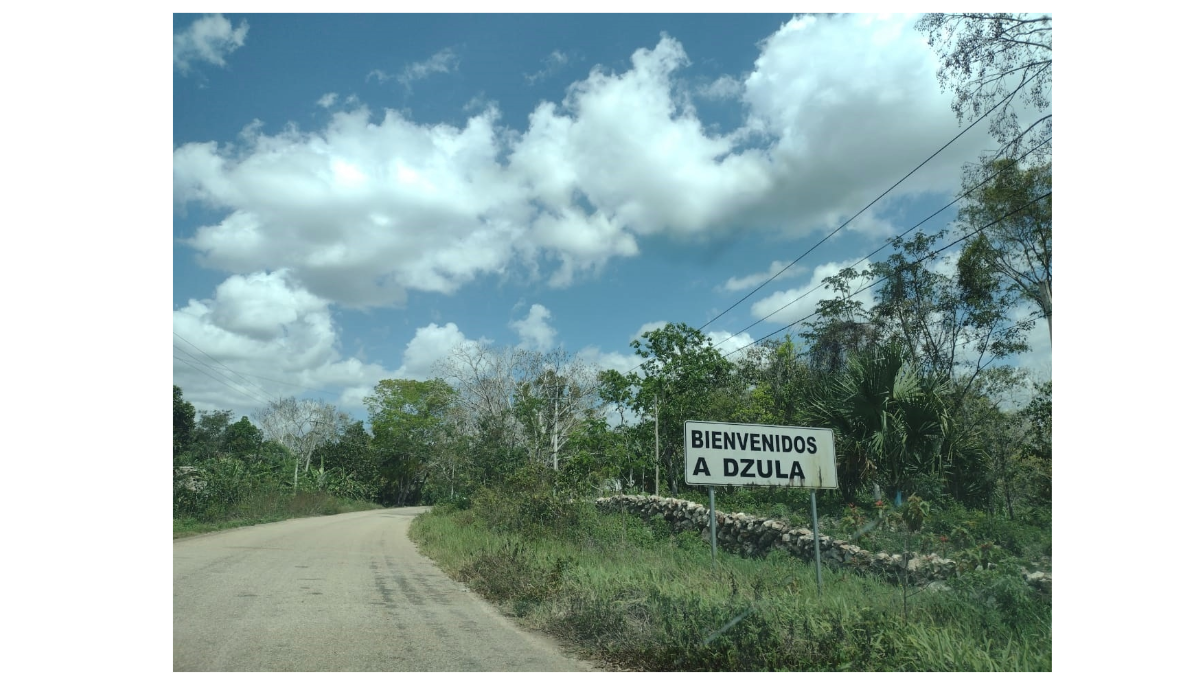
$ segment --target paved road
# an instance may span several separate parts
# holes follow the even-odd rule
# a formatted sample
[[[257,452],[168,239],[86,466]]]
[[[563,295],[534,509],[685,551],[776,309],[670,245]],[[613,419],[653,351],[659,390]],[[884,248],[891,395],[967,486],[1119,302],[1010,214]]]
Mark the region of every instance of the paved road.
[[[300,519],[177,540],[174,544],[174,671],[588,671],[596,667],[568,655],[550,639],[518,628],[490,605],[443,574],[431,561],[419,554],[407,535],[410,522],[424,508],[403,508]]]

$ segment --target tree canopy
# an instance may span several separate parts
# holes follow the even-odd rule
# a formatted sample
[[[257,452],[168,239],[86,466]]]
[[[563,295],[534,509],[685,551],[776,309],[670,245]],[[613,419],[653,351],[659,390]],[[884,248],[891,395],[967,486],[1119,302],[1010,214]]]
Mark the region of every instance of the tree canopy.
[[[1039,155],[1049,155],[1052,117],[1046,110],[1051,104],[1052,64],[1052,19],[1049,14],[977,13],[931,13],[923,16],[915,28],[924,34],[940,60],[936,78],[943,89],[951,89],[954,95],[952,108],[961,123],[965,117],[977,118],[993,107],[999,105],[989,124],[989,131],[995,140],[1005,147],[1009,158],[1046,141]],[[1017,114],[1022,105],[1035,113],[1032,119]]]
[[[968,243],[959,262],[960,278],[980,288],[992,277],[999,278],[1007,292],[1036,306],[1040,317],[1051,320],[1052,262],[1052,195],[1052,171],[1050,162],[1023,168],[1014,160],[1000,159],[986,165],[986,170],[996,178],[969,196],[959,213],[959,231],[964,234],[976,233]]]

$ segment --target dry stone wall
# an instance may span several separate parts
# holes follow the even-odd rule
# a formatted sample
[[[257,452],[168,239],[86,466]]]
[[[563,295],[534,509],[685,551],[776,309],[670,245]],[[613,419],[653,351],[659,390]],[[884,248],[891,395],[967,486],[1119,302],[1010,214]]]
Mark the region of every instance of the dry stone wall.
[[[814,559],[813,534],[810,529],[792,526],[781,520],[761,518],[740,513],[727,513],[716,511],[717,545],[727,551],[746,556],[761,556],[773,550],[783,550],[804,560]],[[660,516],[673,532],[697,531],[709,541],[709,511],[706,506],[685,500],[654,496],[620,495],[596,499],[596,506],[603,512],[627,512],[648,521]],[[822,565],[834,568],[849,568],[878,575],[892,582],[900,582],[907,566],[904,557],[898,554],[872,553],[846,541],[820,535]],[[945,580],[956,574],[956,562],[934,554],[909,556],[907,567],[909,584],[921,584]],[[1050,592],[1050,575],[1036,572],[1025,576],[1030,585],[1046,593]]]

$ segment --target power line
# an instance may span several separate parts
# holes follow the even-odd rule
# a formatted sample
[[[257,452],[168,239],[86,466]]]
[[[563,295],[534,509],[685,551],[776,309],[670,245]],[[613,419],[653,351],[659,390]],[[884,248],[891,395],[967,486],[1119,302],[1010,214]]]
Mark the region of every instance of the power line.
[[[210,373],[206,371],[208,367],[190,362],[176,355],[173,358],[178,361],[192,367],[202,374],[215,380],[223,384],[248,397],[256,402],[267,406],[268,404],[257,397],[246,392],[218,375]],[[195,356],[189,354],[181,348],[176,347],[174,348],[182,352],[195,359]]]
[[[248,376],[310,391],[323,393],[338,397],[342,396],[341,394],[283,381],[277,379],[250,373],[244,371],[240,373],[226,366],[177,333],[173,331],[174,335],[204,354],[214,361],[228,370],[242,377]],[[203,320],[200,316],[181,310],[174,311],[199,319]],[[272,400],[277,397],[271,396]],[[264,391],[264,393],[270,395]]]
[[[806,256],[884,197],[900,184],[976,125],[987,117],[998,108],[1014,97],[1024,86],[1027,81],[1023,82],[1011,93],[978,118],[894,184],[831,232],[786,266],[759,285],[732,305],[705,323],[699,330],[702,330],[750,297]],[[1043,67],[1039,73],[1049,67],[1048,65]]]
[[[905,268],[910,268],[945,251],[951,247],[1020,212],[1053,194],[1049,191],[1044,194],[1013,210],[999,218],[947,244],[941,248],[911,262],[900,269],[858,289],[848,297],[853,297],[888,280]],[[723,359],[757,344],[818,314],[819,312],[815,311],[795,321],[744,346],[723,355]]]
[[[878,248],[852,264],[850,268],[856,267],[890,245],[898,238],[902,238],[941,213],[968,195],[986,184],[999,175],[1002,171],[997,171],[979,182],[971,188],[961,193],[953,200],[897,236],[887,240]],[[811,294],[824,286],[817,285],[765,316],[752,323],[714,346],[717,347],[773,316],[779,312]],[[1027,151],[1015,161],[1019,162],[1042,146],[1050,142],[1050,137]],[[993,157],[993,161],[1003,152],[1005,147],[1002,147]]]
[[[271,394],[249,380],[233,369],[225,365],[191,342],[178,333],[173,331],[173,335],[194,348],[202,354],[237,377],[241,378],[243,383],[248,386],[267,396],[270,401],[278,398]],[[182,351],[186,351],[179,348]]]
[[[339,398],[343,395],[334,392],[308,387],[302,385],[291,383],[260,375],[245,372],[242,374],[249,376],[285,385],[302,389],[307,391],[325,393]]]

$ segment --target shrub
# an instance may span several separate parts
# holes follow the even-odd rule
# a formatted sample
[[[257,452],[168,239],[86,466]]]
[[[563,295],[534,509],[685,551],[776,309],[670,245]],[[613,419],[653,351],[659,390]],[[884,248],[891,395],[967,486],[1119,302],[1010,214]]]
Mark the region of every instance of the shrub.
[[[569,560],[561,558],[548,562],[535,556],[523,542],[507,540],[497,551],[483,552],[467,563],[461,571],[461,576],[475,587],[477,591],[489,600],[527,606],[531,603],[547,600],[561,589],[564,573],[572,566]]]

